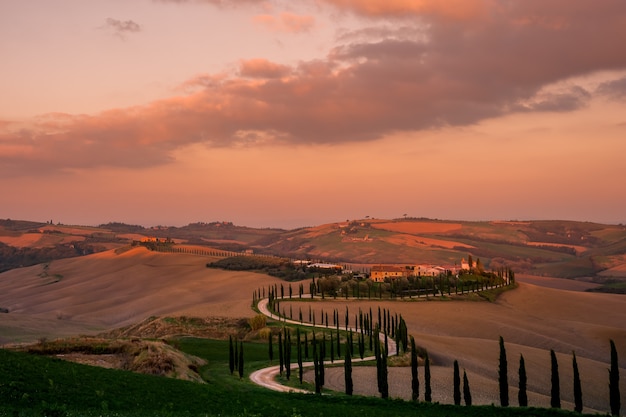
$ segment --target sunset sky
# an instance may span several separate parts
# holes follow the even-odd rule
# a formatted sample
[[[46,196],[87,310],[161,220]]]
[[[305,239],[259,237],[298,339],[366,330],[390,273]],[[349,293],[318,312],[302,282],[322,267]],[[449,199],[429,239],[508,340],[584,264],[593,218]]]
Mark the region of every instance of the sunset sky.
[[[229,221],[246,226],[290,228],[365,217],[388,218],[407,216],[462,220],[567,219],[608,223],[626,222],[626,0],[83,0],[0,0],[0,217],[90,225],[116,221],[145,225],[181,225],[198,221]]]

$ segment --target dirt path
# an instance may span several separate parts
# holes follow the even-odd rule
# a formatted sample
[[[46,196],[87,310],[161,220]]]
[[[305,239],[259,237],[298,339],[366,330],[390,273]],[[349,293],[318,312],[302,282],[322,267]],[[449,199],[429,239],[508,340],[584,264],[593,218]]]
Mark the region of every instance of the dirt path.
[[[272,366],[255,371],[250,375],[250,379],[256,384],[275,391],[282,392],[313,393],[307,390],[285,386],[276,381],[276,377],[280,371],[280,366]],[[269,299],[261,299],[257,306],[260,312],[268,317],[286,324],[291,324],[325,329],[325,326],[320,326],[309,323],[301,322],[280,317],[274,314],[268,308]],[[387,338],[390,353],[389,356],[395,355],[396,349],[396,343],[392,338]],[[373,355],[362,359],[358,358],[351,360],[354,362],[372,361],[376,359]],[[334,362],[326,361],[323,363],[330,365],[343,364],[345,360],[335,360]],[[309,368],[314,366],[314,362],[303,362],[303,368]],[[298,363],[293,363],[290,365],[292,370],[298,369]],[[348,331],[358,332],[358,329],[349,327]],[[381,341],[384,341],[384,334],[380,334]]]

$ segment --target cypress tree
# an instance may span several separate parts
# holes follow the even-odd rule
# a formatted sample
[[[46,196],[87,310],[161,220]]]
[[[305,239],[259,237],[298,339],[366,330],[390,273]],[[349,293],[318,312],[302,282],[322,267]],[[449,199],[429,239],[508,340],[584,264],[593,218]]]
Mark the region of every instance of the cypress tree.
[[[573,358],[572,362],[573,366],[573,382],[574,400],[575,406],[574,410],[579,413],[582,413],[583,408],[582,391],[581,383],[580,378],[575,352],[573,352]]]
[[[309,358],[308,341],[308,333],[305,332],[304,339],[304,355],[307,360]]]
[[[528,407],[527,386],[527,377],[525,368],[525,364],[524,360],[523,355],[520,355],[519,370],[519,384],[518,399],[518,403],[520,407]]]
[[[551,348],[550,352],[551,358],[551,408],[561,408],[560,397],[560,384],[558,370],[558,363],[555,352]]]
[[[278,341],[279,361],[279,371],[280,375],[282,375],[284,366],[284,358],[283,353],[284,355],[283,347],[282,336],[282,332],[278,332]]]
[[[301,385],[303,381],[303,368],[302,347],[300,339],[300,332],[298,327],[297,332],[297,357],[299,372],[299,379]]]
[[[499,384],[500,398],[501,406],[506,407],[509,405],[508,380],[508,368],[506,355],[506,351],[504,346],[504,342],[502,336],[500,336],[499,341],[500,350],[499,365]]]
[[[454,369],[453,380],[453,396],[454,404],[456,405],[460,405],[461,401],[460,376],[459,366],[457,360],[455,360],[453,365]]]
[[[424,366],[425,380],[425,401],[427,402],[432,402],[431,386],[430,363],[428,352],[425,352],[425,362]]]
[[[315,386],[315,390],[316,394],[321,394],[320,372],[319,369],[319,361],[317,352],[316,352],[314,348],[313,359],[314,357],[314,366]]]
[[[610,352],[611,360],[609,374],[609,386],[610,402],[611,414],[614,416],[619,416],[621,405],[620,393],[619,384],[619,373],[618,356],[614,341],[610,339]]]
[[[338,328],[336,331],[337,342],[336,340],[337,346],[337,356],[341,358],[340,335]]]
[[[418,368],[418,360],[416,348],[415,341],[413,336],[411,336],[411,364],[412,386],[412,401],[418,401],[419,395],[419,391]]]
[[[472,404],[472,399],[470,390],[469,383],[466,372],[464,369],[463,380],[463,391],[464,401],[466,406],[471,406]]]
[[[350,349],[346,348],[345,359],[344,364],[345,386],[345,391],[347,395],[352,395],[353,391],[352,368]]]
[[[334,363],[334,359],[335,355],[334,350],[335,345],[333,337],[333,333],[331,331],[330,336],[330,350],[331,348],[330,355],[331,363]]]
[[[287,380],[291,379],[290,378],[291,372],[291,341],[290,332],[287,332],[286,328],[285,327],[284,348],[284,356],[286,376]]]
[[[244,372],[244,357],[243,346],[243,342],[240,342],[239,356],[238,367],[239,375],[240,379],[243,378]]]
[[[239,357],[238,350],[238,344],[236,340],[234,342],[234,368],[237,369],[238,367],[238,361]]]
[[[389,397],[388,375],[387,360],[387,354],[386,350],[381,352],[381,374],[382,388],[381,396],[384,400]]]
[[[273,337],[271,333],[270,332],[268,339],[268,351],[270,362],[273,361]]]
[[[324,345],[321,345],[319,360],[319,367],[320,381],[320,385],[323,386],[325,385],[325,375],[324,356],[325,356],[324,351]]]
[[[234,371],[235,366],[234,365],[234,350],[232,337],[233,336],[229,335],[229,366],[230,374],[232,375]]]

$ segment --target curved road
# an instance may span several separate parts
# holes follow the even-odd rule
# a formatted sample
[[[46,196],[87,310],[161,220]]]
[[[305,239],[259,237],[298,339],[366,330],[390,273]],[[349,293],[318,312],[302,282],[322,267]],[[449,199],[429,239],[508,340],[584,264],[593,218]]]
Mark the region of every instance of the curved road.
[[[281,392],[314,393],[307,390],[285,386],[277,382],[275,378],[279,373],[280,366],[276,365],[258,370],[254,372],[250,375],[250,379],[255,383],[261,386]],[[268,307],[269,300],[266,297],[258,302],[258,308],[261,313],[268,317],[283,323],[290,324],[327,329],[326,327],[287,319],[271,313]],[[396,349],[396,342],[388,336],[389,356],[395,355]],[[369,357],[352,359],[353,362],[370,361],[376,360],[374,356]],[[345,360],[336,360],[333,362],[325,360],[324,364],[342,364]],[[303,367],[314,367],[314,362],[303,362]],[[298,369],[298,364],[291,363],[291,369]],[[384,334],[380,333],[379,338],[384,342]],[[348,330],[358,331],[357,329],[348,327]]]

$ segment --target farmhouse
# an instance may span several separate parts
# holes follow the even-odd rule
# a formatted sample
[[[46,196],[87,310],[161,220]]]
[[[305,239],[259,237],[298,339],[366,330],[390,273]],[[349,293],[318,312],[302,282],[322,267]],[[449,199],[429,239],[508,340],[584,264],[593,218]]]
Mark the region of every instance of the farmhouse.
[[[371,267],[370,275],[371,279],[376,282],[383,282],[386,278],[395,279],[402,277],[408,277],[410,271],[405,267],[396,266],[388,265],[376,265]]]

